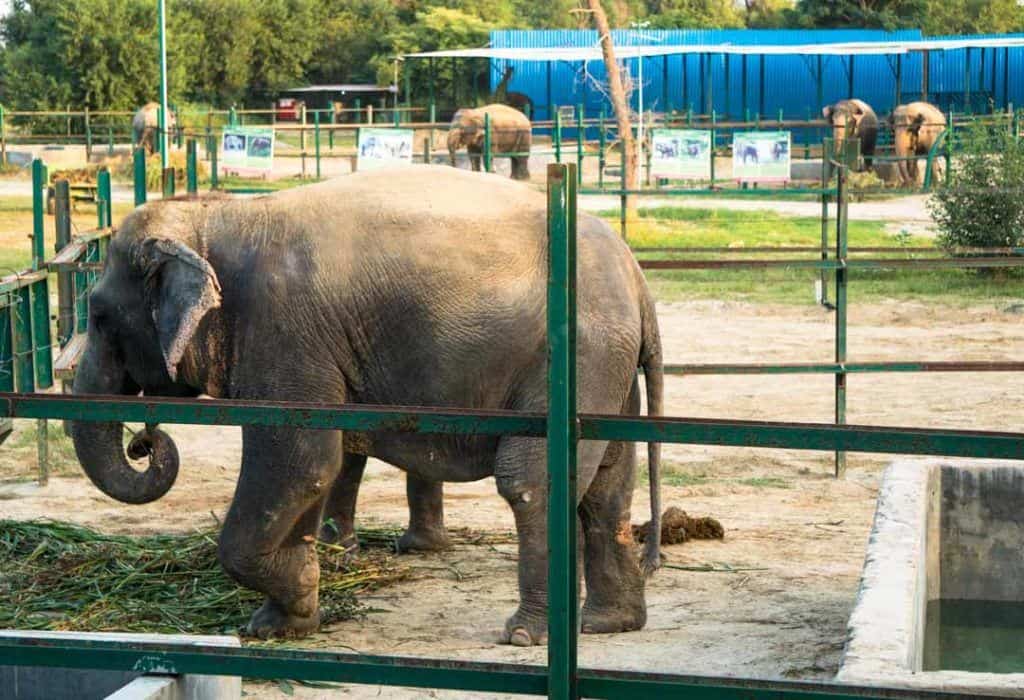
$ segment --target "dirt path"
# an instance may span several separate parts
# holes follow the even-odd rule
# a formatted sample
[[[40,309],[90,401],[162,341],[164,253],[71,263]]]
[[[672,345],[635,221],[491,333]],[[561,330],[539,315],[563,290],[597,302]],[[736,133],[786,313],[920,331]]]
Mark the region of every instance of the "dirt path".
[[[826,679],[837,670],[848,616],[853,604],[880,471],[887,457],[850,455],[850,471],[844,482],[832,479],[830,454],[666,445],[665,504],[721,519],[727,533],[724,542],[694,542],[666,548],[667,564],[648,584],[648,628],[636,633],[581,638],[581,665],[691,673]],[[408,557],[416,578],[363,598],[375,611],[365,621],[343,623],[316,636],[316,647],[354,649],[360,652],[544,663],[544,649],[521,650],[495,644],[497,632],[516,603],[514,545],[462,546],[443,554]],[[123,532],[183,530],[208,525],[223,515],[232,493],[240,454],[239,430],[234,428],[172,427],[184,459],[178,483],[162,501],[142,507],[121,506],[103,496],[82,477],[56,477],[44,491],[23,484],[0,486],[0,513],[9,518],[58,517]],[[828,361],[833,318],[818,308],[703,302],[663,305],[658,308],[668,362]],[[892,374],[849,378],[849,419],[858,423],[1024,430],[1024,376],[1009,374],[965,375]],[[952,310],[915,304],[856,305],[851,311],[850,359],[1007,359],[1024,355],[1024,327],[1019,316],[984,307]],[[728,377],[671,377],[667,382],[667,412],[673,415],[819,421],[831,418],[831,377]],[[512,530],[512,516],[489,480],[445,487],[448,524],[492,532]],[[363,522],[403,524],[406,514],[402,474],[386,465],[372,462],[359,501]],[[295,697],[468,697],[452,693],[353,686],[336,692],[295,686]],[[29,471],[32,465],[13,463],[10,451],[0,451],[0,476]],[[247,684],[248,697],[281,697],[275,684]],[[646,486],[637,488],[633,521],[647,520]],[[733,571],[694,571],[675,567],[706,567]]]

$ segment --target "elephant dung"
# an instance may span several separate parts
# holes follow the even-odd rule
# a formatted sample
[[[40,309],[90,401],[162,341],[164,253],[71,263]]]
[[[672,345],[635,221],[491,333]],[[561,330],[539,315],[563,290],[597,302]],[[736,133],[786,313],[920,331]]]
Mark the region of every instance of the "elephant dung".
[[[724,529],[719,521],[710,517],[691,517],[684,511],[675,507],[670,507],[662,514],[661,533],[661,544],[679,544],[691,539],[724,539]],[[633,538],[643,544],[649,533],[651,524],[649,521],[641,525],[633,525]]]

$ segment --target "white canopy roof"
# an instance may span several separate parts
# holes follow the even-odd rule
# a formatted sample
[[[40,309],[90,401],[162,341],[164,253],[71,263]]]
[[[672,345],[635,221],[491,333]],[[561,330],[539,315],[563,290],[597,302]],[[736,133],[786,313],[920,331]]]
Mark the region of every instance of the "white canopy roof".
[[[937,51],[970,48],[1024,48],[1024,38],[1016,37],[998,38],[946,39],[883,42],[858,42],[780,45],[758,44],[754,45],[718,44],[615,46],[616,57],[620,59],[683,54],[780,55],[827,55],[842,56],[865,55],[896,55],[925,50]],[[521,48],[482,48],[445,50],[404,54],[402,58],[482,58],[529,61],[592,61],[603,60],[600,46],[583,47]]]

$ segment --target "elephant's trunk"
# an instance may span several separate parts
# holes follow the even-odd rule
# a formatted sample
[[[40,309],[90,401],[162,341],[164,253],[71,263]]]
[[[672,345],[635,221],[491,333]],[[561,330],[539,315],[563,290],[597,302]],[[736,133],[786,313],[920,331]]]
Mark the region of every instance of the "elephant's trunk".
[[[149,428],[138,434],[129,447],[129,452],[134,459],[148,456],[150,466],[144,471],[136,471],[127,460],[123,445],[123,423],[86,421],[69,423],[77,457],[90,480],[107,495],[119,501],[132,504],[143,504],[157,500],[171,488],[177,476],[179,459],[175,444],[164,432]],[[110,353],[102,348],[103,342],[93,343],[94,334],[90,334],[90,342],[77,371],[73,387],[74,394],[135,394],[131,389],[132,383]]]

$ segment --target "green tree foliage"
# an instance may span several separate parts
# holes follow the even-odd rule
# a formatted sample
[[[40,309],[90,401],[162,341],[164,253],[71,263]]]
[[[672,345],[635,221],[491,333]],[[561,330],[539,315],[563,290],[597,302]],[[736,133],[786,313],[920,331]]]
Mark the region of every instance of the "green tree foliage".
[[[795,8],[789,15],[790,24],[794,26],[832,28],[873,28],[889,30],[919,27],[929,7],[929,0],[798,0]]]
[[[975,33],[1001,33],[1018,32],[1024,30],[1024,7],[1015,0],[929,0],[928,9],[921,18],[921,26],[925,33],[932,35]]]
[[[651,28],[739,28],[745,26],[744,16],[733,0],[647,0],[647,11]]]

